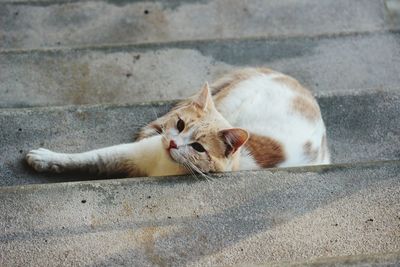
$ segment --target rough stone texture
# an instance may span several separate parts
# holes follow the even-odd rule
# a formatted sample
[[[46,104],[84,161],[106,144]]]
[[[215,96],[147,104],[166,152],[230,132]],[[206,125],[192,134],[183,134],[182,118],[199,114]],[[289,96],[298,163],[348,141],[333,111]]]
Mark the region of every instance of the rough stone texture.
[[[392,92],[377,91],[366,94],[344,95],[340,96],[322,97],[318,99],[324,120],[327,126],[328,138],[333,159],[334,162],[360,162],[380,160],[400,159],[400,119],[398,115],[400,111],[400,91]]]
[[[117,106],[101,106],[85,107],[20,109],[0,110],[0,148],[2,152],[0,156],[0,185],[14,185],[30,183],[44,183],[74,180],[82,180],[90,178],[84,175],[61,176],[37,174],[30,170],[23,161],[24,155],[31,149],[43,147],[62,152],[78,152],[132,141],[133,134],[142,126],[168,110],[171,104],[155,104],[151,105]],[[367,93],[326,96],[318,99],[321,106],[323,117],[327,125],[328,139],[331,149],[333,161],[339,163],[400,159],[400,93],[396,91],[373,91]]]
[[[233,173],[215,176],[212,182],[192,177],[176,177],[98,181],[0,188],[0,246],[2,266],[43,266],[68,265],[113,266],[117,265],[134,266],[220,266],[243,263],[262,263],[272,261],[294,261],[327,257],[375,253],[386,253],[400,250],[400,161],[352,166],[331,166],[299,169]]]
[[[304,37],[291,38],[187,42],[80,49],[69,49],[23,52],[4,52],[0,54],[0,107],[16,107],[98,103],[129,103],[154,100],[176,99],[188,96],[198,90],[205,80],[211,81],[231,69],[246,66],[268,66],[294,76],[316,93],[346,90],[364,90],[382,88],[389,89],[398,88],[400,83],[400,33],[374,33],[358,35],[308,38]]]
[[[400,252],[392,252],[394,253],[373,254],[363,255],[365,254],[358,255],[354,255],[341,257],[319,258],[314,260],[301,262],[285,262],[269,263],[257,265],[249,264],[240,264],[237,266],[248,267],[257,267],[265,266],[273,267],[277,266],[286,267],[295,267],[293,266],[301,267],[306,266],[310,267],[345,266],[350,266],[375,267],[379,266],[386,267],[391,266],[395,267],[400,265]]]
[[[390,25],[389,27],[395,28],[400,26],[400,1],[398,0],[385,0],[385,4],[387,13],[387,20]]]
[[[1,4],[0,11],[0,48],[28,48],[93,45],[109,43],[161,42],[183,40],[223,38],[238,38],[258,36],[307,35],[373,31],[385,29],[391,26],[383,0],[327,0],[315,2],[314,0],[237,0],[195,1],[191,0],[141,1],[112,0],[110,1],[13,1]]]
[[[0,266],[53,266],[60,265],[121,266],[183,266],[271,264],[282,266],[295,264],[318,266],[400,266],[400,92],[400,32],[386,30],[399,28],[399,0],[334,0],[328,1],[296,0],[223,0],[119,1],[0,0],[0,108],[57,105],[111,103],[118,104],[185,97],[197,90],[202,83],[236,67],[266,65],[295,76],[317,94],[328,129],[328,137],[334,161],[338,163],[389,160],[385,162],[289,169],[273,169],[257,172],[244,172],[213,175],[213,182],[192,176],[63,183],[54,182],[94,179],[84,175],[54,176],[35,174],[22,161],[27,150],[41,146],[64,152],[80,151],[131,141],[133,134],[144,124],[167,111],[171,103],[114,106],[110,105],[0,110]],[[164,42],[234,37],[236,40],[175,42],[166,44],[125,45],[121,43]]]

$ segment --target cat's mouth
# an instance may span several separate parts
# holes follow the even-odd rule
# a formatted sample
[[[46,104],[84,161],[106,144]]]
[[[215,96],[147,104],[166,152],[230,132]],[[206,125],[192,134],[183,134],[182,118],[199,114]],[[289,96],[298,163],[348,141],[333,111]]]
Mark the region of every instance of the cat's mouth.
[[[167,150],[167,154],[169,155],[170,159],[173,159],[171,160],[176,161],[173,156],[170,148],[165,149]]]
[[[171,145],[171,141],[164,137],[163,136],[162,141],[163,145],[165,149],[171,160],[172,160],[179,163],[180,162],[176,159],[179,158],[179,155],[176,148],[177,148],[175,144],[175,146]]]
[[[183,164],[184,160],[184,159],[180,154],[177,149],[169,148],[167,149],[167,153],[168,153],[170,158],[175,162],[180,163],[178,164]]]
[[[167,153],[169,158],[173,161],[179,163],[179,161],[177,159],[178,157],[176,149],[171,148],[167,146],[166,148],[165,146],[166,153]]]

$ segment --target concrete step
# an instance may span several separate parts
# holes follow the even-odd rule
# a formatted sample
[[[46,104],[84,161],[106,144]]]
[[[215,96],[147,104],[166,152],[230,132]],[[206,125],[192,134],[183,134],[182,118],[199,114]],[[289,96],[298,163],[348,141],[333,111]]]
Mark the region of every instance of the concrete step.
[[[316,2],[312,0],[276,0],[272,1],[254,0],[243,1],[239,0],[197,1],[187,0],[121,1],[117,0],[101,1],[59,1],[49,0],[41,1],[29,0],[21,1],[0,0],[0,49],[29,49],[43,47],[72,46],[127,43],[160,42],[222,38],[235,38],[263,36],[312,35],[355,32],[365,32],[393,28],[394,19],[383,0],[332,0]]]
[[[385,2],[387,13],[388,11],[388,16],[390,23],[394,29],[396,26],[400,25],[400,1],[398,0],[386,0]]]
[[[317,94],[344,90],[397,89],[400,84],[400,32],[384,32],[370,34],[285,38],[205,41],[101,47],[74,49],[58,49],[27,51],[0,52],[0,107],[19,107],[76,104],[88,104],[111,103],[120,104],[154,100],[165,100],[186,97],[197,91],[205,80],[211,81],[234,68],[245,66],[268,66],[289,74],[297,78]]]
[[[187,176],[175,177],[110,180],[40,185],[29,185],[0,188],[0,248],[3,266],[56,266],[60,265],[83,266],[223,266],[235,264],[261,264],[268,262],[313,260],[317,258],[364,254],[385,254],[398,251],[400,244],[400,160],[378,163],[301,168],[297,169],[276,169],[254,172],[243,172],[214,175],[214,182]]]
[[[318,267],[316,266],[325,267],[329,266],[332,267],[336,266],[369,267],[376,267],[380,266],[384,267],[391,266],[395,267],[400,265],[400,251],[395,252],[378,254],[363,254],[346,256],[336,257],[325,257],[319,258],[312,260],[300,262],[297,261],[293,262],[282,262],[259,264],[261,265],[243,264],[244,265],[239,264],[238,266],[253,267],[260,267],[265,266],[274,267],[278,266],[285,267],[303,267],[307,266]]]
[[[132,141],[133,134],[142,126],[155,118],[155,114],[162,115],[172,106],[172,102],[136,105],[118,106],[106,105],[79,107],[60,107],[21,109],[6,109],[0,110],[0,147],[2,152],[0,156],[0,185],[17,185],[31,183],[49,183],[53,182],[90,179],[94,177],[80,176],[58,176],[33,173],[23,160],[25,154],[33,148],[44,147],[57,151],[68,152],[78,152]],[[326,124],[333,161],[339,163],[400,159],[400,103],[400,92],[379,90],[354,94],[325,96],[318,98]]]

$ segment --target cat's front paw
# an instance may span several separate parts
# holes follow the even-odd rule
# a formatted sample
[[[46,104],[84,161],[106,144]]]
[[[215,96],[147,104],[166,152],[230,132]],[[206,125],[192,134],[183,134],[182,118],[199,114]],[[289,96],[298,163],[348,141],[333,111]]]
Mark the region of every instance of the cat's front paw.
[[[53,152],[49,150],[41,148],[40,148],[36,150],[31,150],[26,156],[26,160],[29,165],[39,172],[56,172],[58,173],[62,171],[61,161],[57,158],[59,157],[58,153]]]

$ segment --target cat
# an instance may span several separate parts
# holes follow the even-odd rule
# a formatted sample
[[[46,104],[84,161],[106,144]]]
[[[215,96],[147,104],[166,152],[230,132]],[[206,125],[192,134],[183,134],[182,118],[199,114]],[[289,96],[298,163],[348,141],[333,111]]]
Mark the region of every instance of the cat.
[[[324,164],[330,164],[330,154],[328,148],[326,130],[318,104],[312,94],[293,78],[284,74],[265,68],[244,68],[225,75],[210,86],[206,83],[197,94],[178,103],[170,112],[150,123],[139,131],[136,142],[108,147],[87,152],[71,154],[59,153],[42,148],[30,151],[26,156],[27,163],[37,171],[42,172],[84,171],[110,175],[118,173],[131,177],[142,176],[160,176],[244,170],[254,170],[273,167],[285,167]]]

